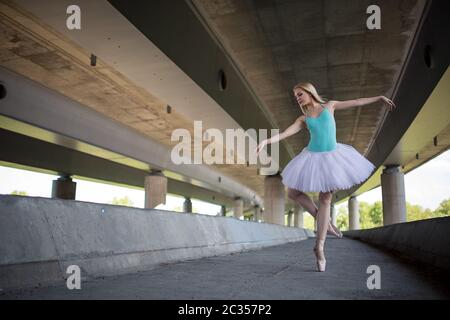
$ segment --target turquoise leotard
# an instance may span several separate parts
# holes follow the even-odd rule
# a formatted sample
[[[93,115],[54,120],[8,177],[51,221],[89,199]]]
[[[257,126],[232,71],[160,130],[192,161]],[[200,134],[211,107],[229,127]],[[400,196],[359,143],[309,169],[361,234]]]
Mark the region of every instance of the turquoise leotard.
[[[337,146],[336,135],[336,127],[335,120],[331,112],[326,108],[321,105],[323,109],[319,116],[315,118],[313,118],[306,116],[306,123],[310,133],[310,141],[307,147],[309,151],[316,152],[323,152],[330,151],[334,150]]]

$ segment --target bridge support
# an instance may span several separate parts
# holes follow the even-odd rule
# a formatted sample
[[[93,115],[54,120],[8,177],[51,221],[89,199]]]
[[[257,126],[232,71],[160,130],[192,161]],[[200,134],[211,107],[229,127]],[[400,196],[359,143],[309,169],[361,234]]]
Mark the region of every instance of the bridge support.
[[[334,225],[338,224],[337,223],[337,215],[336,208],[334,204],[332,204],[330,209],[331,213],[330,211],[331,217],[331,223]]]
[[[382,193],[383,213],[383,222],[384,226],[398,223],[406,222],[406,205],[404,181],[404,174],[400,171],[400,166],[396,165],[394,166],[387,166],[383,171],[381,178]]]
[[[264,183],[264,195],[265,221],[269,223],[275,224],[284,225],[285,199],[285,188],[282,182],[282,177],[278,173],[277,175],[267,176]]]
[[[189,197],[185,197],[185,200],[183,204],[183,212],[188,213],[192,213],[192,202],[190,198]]]
[[[359,218],[360,220],[359,211],[359,204],[356,197],[352,196],[349,200],[348,206],[349,216],[349,230],[358,230],[360,227]]]
[[[261,213],[261,208],[257,205],[255,205],[254,208],[254,221],[258,222],[258,221],[262,220]]]
[[[305,227],[304,226],[304,218],[303,220],[304,214],[304,210],[301,206],[297,206],[294,210],[294,227],[301,228]]]
[[[145,203],[144,205],[146,209],[152,209],[156,207],[160,204],[166,204],[167,184],[167,179],[161,171],[157,170],[152,170],[145,178],[144,186],[145,190]]]
[[[53,181],[52,186],[52,198],[61,199],[71,200],[75,200],[76,192],[76,182],[73,182],[70,175],[61,175],[58,179]]]
[[[293,209],[292,209],[288,211],[287,216],[287,226],[292,227],[294,226],[294,213]]]
[[[221,206],[221,212],[220,210],[219,216],[221,216],[225,217],[226,215],[226,206],[224,205]]]
[[[240,218],[243,217],[243,201],[241,198],[237,197],[234,201],[233,216],[238,219],[242,219]]]

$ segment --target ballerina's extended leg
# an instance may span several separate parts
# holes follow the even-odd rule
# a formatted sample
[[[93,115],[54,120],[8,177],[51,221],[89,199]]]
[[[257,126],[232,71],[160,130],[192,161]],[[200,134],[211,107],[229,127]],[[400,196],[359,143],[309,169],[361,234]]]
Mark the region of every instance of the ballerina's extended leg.
[[[313,201],[307,194],[297,190],[293,189],[289,189],[288,191],[288,195],[291,199],[302,207],[314,217],[314,218],[316,222],[317,217],[318,209],[316,205]],[[334,225],[330,222],[328,226],[328,233],[329,233],[339,238],[342,238],[342,234],[337,226]]]

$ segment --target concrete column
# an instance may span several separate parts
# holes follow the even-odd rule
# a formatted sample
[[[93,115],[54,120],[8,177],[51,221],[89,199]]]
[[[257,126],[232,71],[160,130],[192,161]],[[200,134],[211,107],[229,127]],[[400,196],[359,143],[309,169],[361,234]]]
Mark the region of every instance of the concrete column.
[[[189,197],[185,197],[185,200],[183,204],[183,212],[190,213],[192,213],[192,202],[190,198]]]
[[[284,225],[285,201],[285,188],[282,182],[282,177],[278,174],[276,175],[268,176],[265,178],[264,203],[265,214],[264,215],[266,222],[280,225]]]
[[[287,226],[292,227],[294,227],[294,212],[292,209],[288,212],[287,225]]]
[[[222,205],[221,208],[221,212],[220,210],[219,216],[221,216],[225,217],[226,215],[226,206]]]
[[[300,228],[304,228],[304,218],[303,220],[304,214],[304,209],[300,206],[299,206],[295,208],[294,215],[294,227]]]
[[[338,224],[337,223],[337,215],[336,208],[334,204],[332,204],[331,207],[331,223],[334,225]]]
[[[254,221],[258,222],[258,221],[262,220],[261,213],[261,208],[257,205],[255,206],[254,207]]]
[[[61,199],[71,200],[75,200],[76,192],[76,182],[73,182],[70,175],[61,175],[58,179],[53,181],[52,186],[52,198]]]
[[[265,212],[263,208],[260,208],[260,220],[261,222],[265,222],[265,215],[264,211]]]
[[[244,203],[242,199],[238,197],[234,199],[233,216],[238,219],[240,219],[242,216],[243,218],[243,205]]]
[[[382,193],[383,215],[383,224],[388,225],[398,223],[406,222],[406,205],[404,181],[404,174],[400,171],[400,166],[388,166],[383,171],[381,178]]]
[[[356,197],[352,196],[349,200],[348,206],[349,214],[349,230],[357,230],[360,228],[359,219],[359,204]]]
[[[167,179],[161,171],[157,170],[152,170],[145,178],[144,186],[145,190],[145,201],[144,205],[146,209],[151,209],[156,207],[160,204],[166,204],[167,184]]]

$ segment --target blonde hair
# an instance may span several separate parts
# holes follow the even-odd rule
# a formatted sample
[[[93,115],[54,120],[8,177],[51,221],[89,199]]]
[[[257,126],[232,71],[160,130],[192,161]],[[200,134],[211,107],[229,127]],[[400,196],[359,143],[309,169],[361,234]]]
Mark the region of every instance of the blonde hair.
[[[315,88],[312,84],[308,82],[303,82],[305,83],[298,83],[298,84],[294,86],[293,91],[294,91],[297,89],[302,89],[310,94],[313,98],[315,100],[320,103],[325,103],[326,101],[320,96]],[[303,106],[301,104],[300,107],[304,115],[306,115],[306,112]]]

